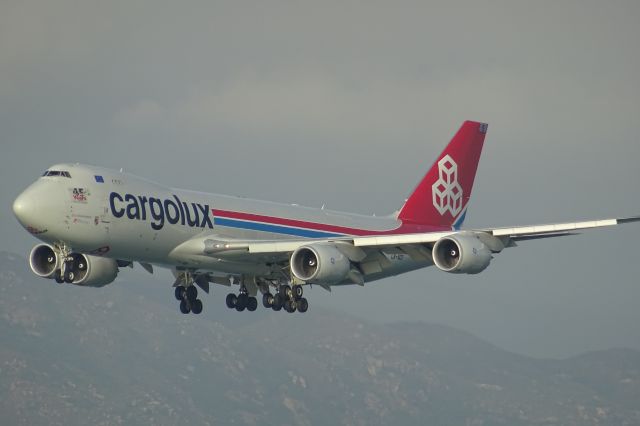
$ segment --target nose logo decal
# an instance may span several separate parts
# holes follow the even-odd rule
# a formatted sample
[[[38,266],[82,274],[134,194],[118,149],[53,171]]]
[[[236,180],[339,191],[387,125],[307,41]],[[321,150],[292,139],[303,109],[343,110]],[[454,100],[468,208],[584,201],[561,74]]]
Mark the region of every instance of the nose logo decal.
[[[72,199],[74,202],[83,203],[87,203],[90,193],[88,189],[86,188],[73,187],[75,188],[70,188],[71,196],[72,194]]]
[[[462,209],[463,195],[463,191],[458,181],[458,167],[455,161],[449,155],[445,155],[438,163],[439,177],[432,186],[432,192],[433,204],[440,215],[444,215],[448,210],[454,218]]]

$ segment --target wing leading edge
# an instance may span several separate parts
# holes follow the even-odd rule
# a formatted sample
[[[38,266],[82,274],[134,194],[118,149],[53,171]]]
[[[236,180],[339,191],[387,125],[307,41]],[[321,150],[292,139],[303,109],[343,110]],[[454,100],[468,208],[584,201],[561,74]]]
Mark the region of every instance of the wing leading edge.
[[[463,233],[487,234],[502,239],[507,247],[509,240],[515,241],[547,238],[575,234],[579,231],[596,228],[615,226],[621,224],[640,221],[640,216],[621,218],[565,223],[526,226],[518,227],[468,230],[410,234],[356,237],[349,240],[357,247],[397,246],[434,243],[443,237]],[[292,241],[272,243],[266,242],[249,243],[247,247],[249,252],[256,253],[275,249],[280,250],[292,251],[300,245],[309,244],[308,241]]]

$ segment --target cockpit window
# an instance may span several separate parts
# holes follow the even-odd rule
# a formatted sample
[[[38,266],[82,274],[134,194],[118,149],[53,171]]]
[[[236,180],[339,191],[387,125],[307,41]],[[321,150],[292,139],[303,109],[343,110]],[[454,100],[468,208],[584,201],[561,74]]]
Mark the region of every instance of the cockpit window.
[[[71,176],[69,172],[67,171],[60,171],[52,170],[48,170],[44,172],[43,176],[54,177],[59,176],[69,178],[71,178]]]

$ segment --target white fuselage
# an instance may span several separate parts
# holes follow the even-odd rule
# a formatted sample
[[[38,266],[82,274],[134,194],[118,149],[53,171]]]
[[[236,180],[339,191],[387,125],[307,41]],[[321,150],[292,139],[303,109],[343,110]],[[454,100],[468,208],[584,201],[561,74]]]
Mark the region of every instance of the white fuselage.
[[[213,239],[236,240],[275,240],[292,238],[324,239],[349,235],[380,235],[432,231],[437,229],[421,226],[409,226],[393,217],[372,217],[318,209],[171,188],[125,173],[108,169],[76,164],[53,165],[50,170],[64,170],[68,176],[43,176],[22,193],[16,202],[24,204],[21,222],[26,228],[39,239],[51,244],[66,245],[75,251],[122,260],[146,262],[171,267],[197,268],[236,274],[269,274],[269,259],[259,263],[233,260],[233,256],[198,256],[187,259],[173,256],[174,249],[194,237],[211,235]],[[431,265],[430,261],[414,261],[399,251],[388,249],[378,253],[386,258],[384,270],[365,276],[368,281]]]

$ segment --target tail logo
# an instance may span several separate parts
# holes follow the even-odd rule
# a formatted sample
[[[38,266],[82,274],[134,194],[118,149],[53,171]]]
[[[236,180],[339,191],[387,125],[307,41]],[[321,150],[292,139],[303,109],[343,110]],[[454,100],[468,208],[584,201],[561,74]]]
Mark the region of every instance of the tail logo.
[[[448,210],[454,218],[459,214],[462,209],[463,197],[463,192],[462,188],[458,182],[458,168],[457,164],[449,155],[445,155],[438,163],[439,178],[432,186],[432,192],[433,204],[440,215],[444,215]]]

